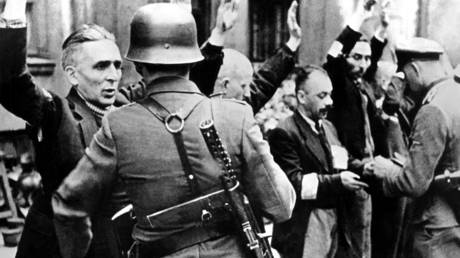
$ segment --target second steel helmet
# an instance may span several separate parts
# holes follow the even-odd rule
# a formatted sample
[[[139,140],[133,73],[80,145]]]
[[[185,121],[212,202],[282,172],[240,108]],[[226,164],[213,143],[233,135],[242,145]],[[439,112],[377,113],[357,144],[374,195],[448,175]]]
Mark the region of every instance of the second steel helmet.
[[[194,63],[202,60],[203,58],[197,42],[197,31],[195,21],[191,13],[175,4],[160,3],[146,5],[142,7],[135,13],[131,23],[131,29],[130,44],[126,58],[131,61],[136,62],[155,64],[181,64]]]

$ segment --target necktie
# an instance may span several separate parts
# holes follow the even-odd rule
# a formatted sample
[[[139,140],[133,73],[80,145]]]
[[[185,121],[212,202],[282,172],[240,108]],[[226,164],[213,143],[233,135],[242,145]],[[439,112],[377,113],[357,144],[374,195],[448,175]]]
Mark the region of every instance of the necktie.
[[[326,155],[327,162],[328,162],[327,166],[331,169],[333,167],[332,163],[333,164],[332,156],[329,145],[324,129],[322,125],[319,121],[316,121],[315,123],[315,127],[318,133],[319,139],[322,146]]]

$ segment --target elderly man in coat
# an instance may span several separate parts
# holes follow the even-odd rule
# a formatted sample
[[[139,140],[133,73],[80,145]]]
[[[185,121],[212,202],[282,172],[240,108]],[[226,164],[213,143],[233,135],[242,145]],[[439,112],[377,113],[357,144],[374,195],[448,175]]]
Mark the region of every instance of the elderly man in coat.
[[[84,153],[84,149],[88,147],[94,133],[98,130],[103,115],[131,99],[143,96],[142,85],[119,90],[126,96],[119,95],[117,90],[121,75],[121,57],[113,35],[100,26],[94,25],[84,26],[70,35],[64,42],[62,64],[65,76],[73,87],[65,98],[36,85],[26,67],[26,46],[27,30],[25,22],[27,0],[7,0],[0,21],[0,82],[0,103],[11,112],[27,121],[36,152],[37,169],[42,176],[44,193],[38,196],[29,211],[16,257],[60,257],[54,227],[52,221],[51,196],[63,179],[75,166]],[[132,225],[128,221],[119,233],[124,246],[119,246],[110,218],[115,211],[125,205],[125,196],[120,189],[98,211],[94,220],[94,242],[87,257],[119,257],[118,249],[129,247]],[[217,25],[204,51],[208,61],[212,58],[211,67],[202,64],[195,67],[200,77],[205,73],[210,75],[203,78],[212,81],[207,83],[212,86],[222,60],[221,47],[215,46],[216,42],[223,42],[223,28]]]

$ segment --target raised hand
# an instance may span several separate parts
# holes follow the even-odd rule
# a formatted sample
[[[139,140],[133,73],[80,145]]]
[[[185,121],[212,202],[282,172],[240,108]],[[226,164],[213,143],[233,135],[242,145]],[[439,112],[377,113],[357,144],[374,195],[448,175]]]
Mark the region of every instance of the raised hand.
[[[221,0],[220,4],[218,8],[216,20],[216,28],[221,30],[221,32],[225,32],[233,27],[237,20],[239,8],[239,0],[230,0],[232,1],[225,0]]]
[[[294,0],[291,4],[287,14],[287,23],[289,31],[290,37],[287,43],[286,44],[292,51],[296,51],[301,42],[302,32],[297,20],[297,15],[298,5],[297,1]]]
[[[373,8],[376,2],[375,0],[360,0],[357,6],[356,10],[350,18],[348,24],[353,30],[358,31],[360,27],[364,21],[372,16],[373,16]]]
[[[290,37],[296,38],[300,39],[302,35],[302,32],[297,20],[297,15],[298,5],[297,1],[294,1],[292,2],[287,14],[287,23],[289,31]]]

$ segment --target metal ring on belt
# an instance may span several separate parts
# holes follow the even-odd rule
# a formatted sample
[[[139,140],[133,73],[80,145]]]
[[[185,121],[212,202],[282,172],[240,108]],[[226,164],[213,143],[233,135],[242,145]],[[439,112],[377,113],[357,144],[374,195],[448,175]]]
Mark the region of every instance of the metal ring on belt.
[[[171,113],[164,119],[164,123],[166,128],[169,132],[174,134],[179,132],[183,130],[185,122],[183,118],[177,113]],[[176,129],[171,128],[169,125],[173,118],[177,118],[180,122],[180,126]]]

